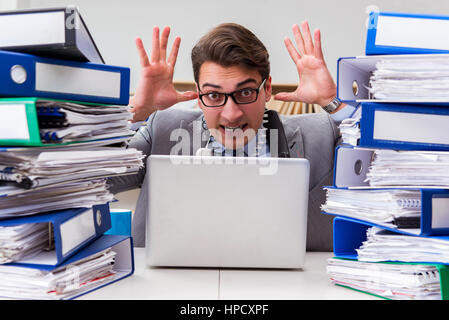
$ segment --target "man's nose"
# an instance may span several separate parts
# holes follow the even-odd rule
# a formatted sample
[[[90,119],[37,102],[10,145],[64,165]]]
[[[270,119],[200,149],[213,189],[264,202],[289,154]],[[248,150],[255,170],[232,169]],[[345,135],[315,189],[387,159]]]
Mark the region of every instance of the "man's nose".
[[[233,123],[238,122],[238,121],[244,114],[241,109],[240,106],[235,103],[232,98],[229,98],[225,105],[224,105],[221,113],[221,117],[227,120],[228,122]]]

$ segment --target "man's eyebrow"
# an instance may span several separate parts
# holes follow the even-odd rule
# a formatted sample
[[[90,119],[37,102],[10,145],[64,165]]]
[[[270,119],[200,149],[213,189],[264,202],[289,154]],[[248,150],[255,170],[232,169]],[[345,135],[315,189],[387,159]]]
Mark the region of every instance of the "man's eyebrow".
[[[245,80],[238,83],[237,84],[235,87],[237,88],[242,86],[248,83],[256,83],[257,85],[257,80],[253,78],[249,78]],[[217,89],[221,89],[223,88],[219,85],[214,84],[205,82],[201,87],[203,88],[206,87],[211,87]]]
[[[257,80],[252,78],[249,78],[237,84],[236,87],[239,87],[248,83],[256,83],[257,85]]]
[[[202,88],[206,87],[210,87],[218,89],[219,89],[223,88],[221,86],[209,83],[205,83],[201,86]]]

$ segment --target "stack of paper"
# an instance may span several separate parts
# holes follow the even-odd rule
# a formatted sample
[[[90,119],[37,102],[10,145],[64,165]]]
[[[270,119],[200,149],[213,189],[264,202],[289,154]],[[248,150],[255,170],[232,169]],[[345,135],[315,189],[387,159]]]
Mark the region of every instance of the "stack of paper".
[[[396,218],[403,217],[415,217],[419,218],[421,214],[421,190],[407,190],[401,189],[361,190],[330,188],[325,188],[327,195],[326,203],[322,205],[321,209],[326,212],[344,216],[351,217],[375,223],[393,223]]]
[[[17,216],[28,215],[43,212],[66,209],[70,208],[87,207],[106,203],[114,200],[114,198],[107,188],[106,179],[91,180],[72,182],[53,185],[31,189],[25,189],[15,186],[4,186],[0,187],[0,218],[5,218]]]
[[[35,254],[40,252],[46,248],[49,248],[49,226],[45,223],[31,223],[29,224],[11,226],[0,226],[0,264],[3,264],[28,258]]]
[[[375,155],[368,172],[366,176],[366,180],[372,186],[430,186],[449,187],[449,153],[445,152],[431,151],[400,151],[385,149],[383,150],[375,150]]]
[[[360,261],[370,262],[389,261],[416,262],[429,262],[449,264],[449,241],[441,239],[428,237],[421,237],[404,235],[375,227],[372,227],[367,230],[367,240],[356,250]]]
[[[129,68],[103,64],[103,60],[92,54],[95,45],[77,9],[70,7],[10,12],[3,19],[14,20],[14,25],[20,26],[23,43],[18,47],[5,46],[1,53],[0,65],[11,71],[0,86],[0,201],[0,297],[27,299],[70,299],[128,276],[134,272],[131,236],[104,235],[112,226],[109,203],[115,199],[108,189],[107,178],[120,175],[136,174],[143,166],[143,152],[133,148],[124,148],[126,143],[135,133],[131,128],[132,113],[128,112],[130,73]],[[70,35],[72,45],[59,41],[26,53],[18,53],[36,43],[24,29],[39,29],[44,36],[58,33]],[[74,28],[62,23],[42,26],[42,20],[50,21],[52,17],[81,22],[83,28]],[[94,57],[95,62],[85,60]]]
[[[358,108],[351,117],[352,118],[347,118],[342,120],[339,126],[340,131],[342,140],[343,143],[355,146],[359,145],[359,141],[361,136],[360,130],[361,108]]]
[[[329,260],[329,270],[333,283],[390,299],[449,299],[449,175],[449,138],[446,134],[449,124],[449,54],[441,54],[439,48],[429,45],[429,39],[435,43],[441,43],[443,36],[420,32],[424,29],[440,29],[437,24],[448,24],[449,17],[387,12],[371,12],[369,19],[372,24],[368,30],[366,45],[366,56],[339,59],[339,97],[348,104],[357,105],[362,114],[343,121],[339,126],[345,146],[337,146],[336,150],[334,179],[332,187],[325,187],[328,199],[322,207],[323,213],[337,216],[333,221],[333,244],[335,259]]]
[[[436,300],[441,300],[440,278],[437,268],[431,265],[407,264],[377,263],[367,263],[354,260],[347,260],[332,258],[328,260],[327,270],[332,283],[357,290],[392,299],[403,300],[419,300],[423,299]]]
[[[449,57],[424,56],[418,59],[396,58],[380,60],[376,65],[376,69],[370,79],[370,91],[375,99],[396,100],[414,100],[431,101],[438,100],[449,101]]]
[[[110,249],[108,249],[71,264],[60,267],[50,271],[7,265],[0,266],[0,296],[12,298],[31,299],[62,299],[70,295],[74,295],[78,292],[89,290],[90,287],[97,287],[103,282],[110,281],[114,277],[116,272],[113,270],[115,257],[116,253]]]
[[[132,115],[128,110],[128,106],[114,106],[90,105],[78,103],[44,100],[39,100],[36,104],[40,126],[40,130],[41,138],[48,142],[57,142],[61,141],[66,142],[81,141],[97,139],[102,139],[120,136],[130,136],[134,134],[134,131],[130,130],[129,120],[132,120]]]
[[[339,126],[343,143],[355,146],[357,146],[361,135],[360,134],[359,119],[348,118],[343,120],[342,121]]]
[[[102,149],[56,152],[42,152],[36,155],[25,155],[12,152],[4,153],[0,153],[0,163],[3,167],[4,174],[2,179],[17,183],[20,187],[33,188],[67,182],[79,181],[132,173],[136,173],[143,164],[142,160],[143,156],[142,152],[133,148],[124,149],[116,148],[103,148]]]

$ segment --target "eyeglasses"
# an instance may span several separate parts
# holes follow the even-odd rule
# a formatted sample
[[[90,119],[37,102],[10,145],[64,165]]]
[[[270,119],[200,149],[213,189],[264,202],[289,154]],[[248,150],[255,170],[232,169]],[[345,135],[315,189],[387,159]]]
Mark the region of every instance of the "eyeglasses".
[[[199,94],[199,97],[204,106],[209,107],[219,107],[223,106],[227,103],[228,97],[231,97],[233,101],[237,104],[249,104],[254,102],[257,100],[260,89],[264,86],[266,79],[264,79],[258,88],[246,88],[234,91],[230,93],[215,92],[211,92],[202,94]]]

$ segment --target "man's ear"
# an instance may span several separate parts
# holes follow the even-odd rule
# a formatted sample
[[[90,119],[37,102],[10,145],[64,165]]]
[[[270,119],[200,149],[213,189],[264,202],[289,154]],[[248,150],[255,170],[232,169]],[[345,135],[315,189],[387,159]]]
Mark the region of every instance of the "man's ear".
[[[265,85],[266,98],[266,102],[270,101],[272,93],[272,87],[271,85],[272,77],[270,76],[269,75],[265,83]]]

